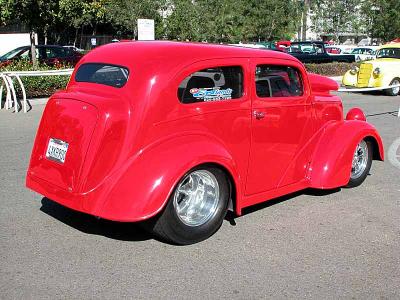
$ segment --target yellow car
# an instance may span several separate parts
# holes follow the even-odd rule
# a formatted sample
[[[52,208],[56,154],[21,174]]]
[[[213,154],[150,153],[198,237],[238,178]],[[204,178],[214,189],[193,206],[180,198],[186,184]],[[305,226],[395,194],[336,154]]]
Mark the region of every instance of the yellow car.
[[[395,43],[382,46],[377,50],[375,60],[366,61],[361,63],[360,67],[354,67],[345,74],[342,79],[342,84],[347,87],[358,88],[376,88],[394,85],[400,85],[400,43]],[[394,96],[399,95],[400,87],[393,87],[384,91],[389,95]]]

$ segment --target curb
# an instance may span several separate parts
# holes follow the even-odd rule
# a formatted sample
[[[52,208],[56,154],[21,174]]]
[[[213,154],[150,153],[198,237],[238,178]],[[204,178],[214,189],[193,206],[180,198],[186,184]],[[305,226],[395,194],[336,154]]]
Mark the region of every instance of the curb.
[[[27,99],[28,102],[33,106],[46,104],[49,98],[49,97],[47,98],[37,98]]]

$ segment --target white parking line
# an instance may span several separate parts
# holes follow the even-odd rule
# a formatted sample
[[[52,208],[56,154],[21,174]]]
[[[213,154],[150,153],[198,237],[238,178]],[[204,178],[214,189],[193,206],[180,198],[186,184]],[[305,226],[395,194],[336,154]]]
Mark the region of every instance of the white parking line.
[[[388,158],[390,163],[394,166],[400,169],[400,137],[393,142],[389,148],[388,153]]]

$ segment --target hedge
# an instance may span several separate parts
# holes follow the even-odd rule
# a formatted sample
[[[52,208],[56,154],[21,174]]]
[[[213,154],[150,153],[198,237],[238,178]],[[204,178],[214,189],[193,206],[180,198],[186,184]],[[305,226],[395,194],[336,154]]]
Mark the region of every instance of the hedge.
[[[331,63],[311,64],[305,64],[305,66],[308,72],[326,76],[341,76],[343,75],[354,66],[359,66],[359,63],[354,63],[335,62]]]
[[[65,89],[69,79],[69,76],[65,75],[59,76],[53,75],[55,76],[49,76],[27,77],[22,76],[20,77],[24,85],[27,94],[27,98],[42,97],[46,97],[51,95],[58,90]],[[34,69],[31,62],[23,60],[18,60],[20,61],[15,61],[8,65],[0,67],[0,72],[15,71],[52,70],[57,69],[72,68],[72,66],[64,64],[58,64],[55,66],[49,66],[45,64],[39,64],[38,67]],[[17,94],[20,98],[22,94],[19,84],[15,84]]]

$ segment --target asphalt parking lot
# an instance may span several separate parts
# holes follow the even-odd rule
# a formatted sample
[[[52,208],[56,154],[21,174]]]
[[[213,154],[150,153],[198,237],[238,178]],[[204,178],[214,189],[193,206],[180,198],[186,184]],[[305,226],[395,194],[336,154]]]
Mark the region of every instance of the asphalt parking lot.
[[[378,299],[400,299],[400,170],[388,160],[373,163],[371,174],[359,188],[343,189],[322,193],[306,191],[287,196],[247,210],[246,214],[232,222],[226,221],[215,235],[202,243],[183,247],[169,245],[154,239],[135,224],[117,223],[101,220],[69,210],[24,188],[25,174],[36,129],[44,106],[36,104],[28,114],[14,114],[9,111],[0,110],[0,145],[1,149],[0,172],[0,299],[60,299],[150,298],[185,299],[245,298]],[[384,141],[386,153],[390,145],[400,137],[400,118],[396,117],[400,102],[400,96],[391,97],[374,94],[344,94],[342,96],[346,113],[350,107],[359,106],[366,112],[369,121],[377,127]],[[400,149],[395,153],[400,156]]]

